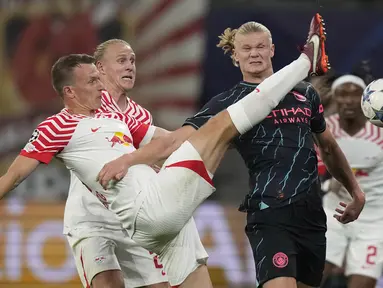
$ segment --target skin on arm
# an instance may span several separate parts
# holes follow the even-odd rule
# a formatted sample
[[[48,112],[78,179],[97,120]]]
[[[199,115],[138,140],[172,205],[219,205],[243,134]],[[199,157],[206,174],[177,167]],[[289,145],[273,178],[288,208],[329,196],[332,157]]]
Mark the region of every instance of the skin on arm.
[[[26,179],[37,167],[41,163],[37,160],[20,155],[16,157],[16,158],[10,166],[7,171],[0,179],[0,199],[4,197],[6,193],[14,189]]]
[[[322,133],[315,134],[315,140],[319,148],[322,159],[331,175],[344,186],[353,199],[353,201],[348,205],[342,202],[340,204],[346,210],[336,209],[336,211],[341,215],[333,215],[337,220],[344,224],[353,221],[357,219],[363,208],[365,201],[365,196],[358,183],[345,156],[330,131],[327,129]]]
[[[110,181],[119,181],[126,175],[129,167],[140,164],[145,164],[151,166],[156,164],[165,160],[185,141],[192,135],[195,130],[192,126],[187,125],[173,132],[169,132],[164,129],[156,127],[155,131],[149,143],[141,147],[132,153],[124,155],[104,165],[98,176],[97,181],[106,189]]]

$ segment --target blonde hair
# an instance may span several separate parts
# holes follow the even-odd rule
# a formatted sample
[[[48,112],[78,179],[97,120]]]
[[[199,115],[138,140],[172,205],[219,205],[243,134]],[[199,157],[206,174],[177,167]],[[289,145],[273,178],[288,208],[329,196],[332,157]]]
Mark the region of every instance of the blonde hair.
[[[237,29],[226,28],[222,34],[218,37],[220,40],[217,46],[223,50],[225,54],[230,52],[230,57],[234,65],[234,66],[238,67],[238,63],[236,61],[234,57],[235,39],[236,34],[244,35],[255,32],[263,32],[267,33],[272,43],[272,36],[270,30],[264,25],[257,22],[252,21],[243,24]]]
[[[121,39],[110,39],[98,45],[95,50],[94,55],[96,62],[101,60],[104,56],[106,51],[109,46],[115,44],[119,43],[130,46],[131,45],[127,42]]]

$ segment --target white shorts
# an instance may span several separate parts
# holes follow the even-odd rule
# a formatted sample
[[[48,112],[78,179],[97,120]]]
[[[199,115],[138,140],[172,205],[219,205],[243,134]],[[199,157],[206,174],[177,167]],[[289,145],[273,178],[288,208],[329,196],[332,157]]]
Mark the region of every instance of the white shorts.
[[[192,216],[194,212],[201,203],[215,191],[210,177],[199,154],[189,142],[185,142],[168,158],[160,172],[150,179],[136,199],[135,215],[132,217],[131,211],[124,211],[116,214],[124,227],[128,228],[133,240],[146,249],[157,254],[163,263],[171,285],[180,285],[190,273],[194,271],[200,264],[205,264],[208,256],[200,240],[199,235]],[[115,200],[123,202],[123,196],[119,195]],[[135,225],[128,225],[133,221]]]
[[[125,231],[121,230],[109,231],[109,236],[105,232],[98,234],[104,236],[93,236],[81,239],[71,236],[67,236],[69,243],[73,243],[77,242],[72,248],[78,273],[84,287],[89,287],[93,278],[100,272],[111,270],[121,270],[123,275],[126,287],[140,287],[168,281],[168,279],[162,265],[155,254],[152,254],[143,248],[139,246],[129,237]]]
[[[338,222],[333,216],[335,210],[325,208],[327,219],[327,231],[326,235],[327,241],[326,262],[327,261],[341,268],[345,262],[345,275],[362,275],[377,279],[382,275],[383,263],[383,222],[375,223],[368,223],[359,219],[354,222],[344,225]]]

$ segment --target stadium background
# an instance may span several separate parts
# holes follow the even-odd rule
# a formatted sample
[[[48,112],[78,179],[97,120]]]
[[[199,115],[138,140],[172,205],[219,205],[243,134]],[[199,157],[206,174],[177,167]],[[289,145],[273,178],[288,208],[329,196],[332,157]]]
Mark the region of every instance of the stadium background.
[[[91,53],[98,42],[113,38],[122,38],[131,43],[137,55],[137,78],[136,87],[130,96],[152,112],[157,125],[170,129],[179,127],[185,118],[191,115],[212,96],[230,87],[240,80],[240,73],[215,45],[219,34],[227,27],[235,28],[244,22],[254,20],[263,23],[271,29],[276,47],[276,55],[273,61],[276,70],[287,64],[297,56],[296,47],[305,40],[308,24],[313,13],[317,10],[316,0],[209,1],[205,0],[98,0],[1,0],[0,7],[0,173],[2,173],[29,138],[35,126],[47,115],[59,111],[61,103],[50,86],[49,74],[51,65],[59,56],[69,53]],[[41,167],[0,204],[0,287],[80,287],[71,253],[62,234],[62,219],[69,178],[64,168],[56,162],[48,167]],[[195,218],[202,238],[210,255],[209,265],[215,287],[254,287],[254,266],[249,246],[243,232],[244,214],[237,212],[237,207],[247,190],[248,175],[237,153],[230,150],[215,178],[217,193],[197,211]],[[363,68],[376,77],[382,77],[383,23],[381,1],[322,0],[321,12],[326,20],[329,33],[328,49],[333,67],[341,74]]]

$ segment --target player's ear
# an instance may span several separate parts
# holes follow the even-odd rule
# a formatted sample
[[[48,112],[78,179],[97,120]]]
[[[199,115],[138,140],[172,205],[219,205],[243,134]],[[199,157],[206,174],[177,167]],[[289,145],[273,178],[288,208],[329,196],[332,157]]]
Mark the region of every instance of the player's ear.
[[[63,95],[70,98],[74,98],[74,92],[71,86],[64,86],[63,89]]]
[[[275,46],[273,43],[271,46],[271,56],[270,54],[271,58],[273,58],[275,51]]]
[[[239,62],[238,55],[235,49],[236,48],[233,48],[232,53],[233,60],[238,63]]]
[[[237,67],[239,67],[239,59],[238,55],[235,50],[236,49],[233,49],[231,58],[232,58],[234,66]]]
[[[104,68],[101,62],[102,61],[97,61],[96,64],[96,66],[99,72],[104,75],[105,73]]]

